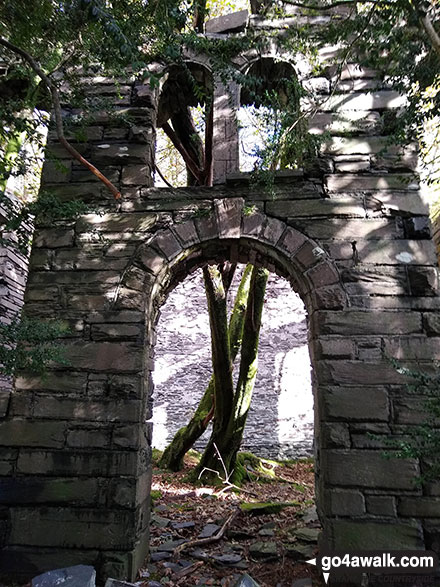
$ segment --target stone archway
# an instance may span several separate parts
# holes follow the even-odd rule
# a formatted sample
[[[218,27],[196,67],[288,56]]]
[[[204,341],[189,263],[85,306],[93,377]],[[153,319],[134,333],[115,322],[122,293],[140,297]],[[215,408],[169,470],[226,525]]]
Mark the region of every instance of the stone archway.
[[[291,177],[289,202],[274,200],[271,195],[251,192],[253,201],[260,196],[259,210],[247,205],[247,188],[224,191],[200,189],[168,201],[165,191],[151,190],[145,204],[147,210],[85,215],[74,222],[38,228],[31,264],[25,309],[34,316],[59,316],[71,325],[71,333],[63,341],[69,366],[54,366],[45,379],[19,376],[0,427],[1,462],[7,474],[0,479],[2,504],[9,506],[5,519],[4,546],[0,552],[1,572],[29,576],[53,567],[78,562],[94,564],[106,575],[133,578],[148,548],[151,431],[144,421],[151,416],[151,370],[157,313],[167,292],[199,264],[226,259],[262,264],[288,278],[305,303],[310,317],[310,353],[314,372],[317,460],[317,498],[324,530],[324,543],[333,548],[364,548],[368,545],[390,548],[423,548],[423,524],[429,524],[438,501],[413,483],[420,467],[416,459],[383,460],[380,446],[372,445],[369,432],[398,438],[399,430],[411,425],[414,412],[406,391],[406,379],[385,359],[385,353],[410,360],[431,356],[439,341],[432,309],[437,301],[434,247],[427,239],[400,239],[388,218],[368,219],[356,216],[358,209],[344,201],[294,198],[307,193],[304,180]],[[380,257],[405,274],[413,292],[403,298],[393,293],[380,297],[388,284],[375,280],[372,272]],[[296,229],[267,211],[291,210],[292,218],[301,218],[306,230]],[[331,209],[351,215],[343,219],[321,217]],[[337,229],[338,239],[328,240],[325,235]],[[172,222],[169,210],[181,215]],[[305,234],[321,234],[319,240]],[[96,230],[104,237],[95,239]]]

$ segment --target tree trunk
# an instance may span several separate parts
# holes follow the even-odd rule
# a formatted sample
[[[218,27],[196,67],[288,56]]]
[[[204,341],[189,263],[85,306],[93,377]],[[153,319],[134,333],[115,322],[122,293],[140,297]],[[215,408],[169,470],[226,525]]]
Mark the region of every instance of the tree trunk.
[[[235,466],[236,456],[239,449],[250,404],[257,371],[258,344],[265,290],[268,274],[268,270],[253,268],[249,294],[245,315],[239,377],[236,390],[229,413],[228,421],[225,428],[224,421],[225,413],[221,424],[214,425],[212,434],[201,460],[196,470],[196,474],[201,474],[203,470],[216,471],[223,477],[232,475]],[[221,460],[216,452],[220,452]],[[217,402],[217,389],[215,398]]]
[[[213,414],[214,380],[212,376],[201,400],[189,423],[185,426],[179,429],[160,459],[159,466],[174,471],[182,469],[184,456],[197,440],[206,430]],[[229,324],[229,336],[230,358],[233,363],[241,346],[243,332],[245,311],[248,297],[252,270],[252,265],[247,265],[240,282],[237,292]],[[231,269],[228,264],[227,272],[222,271],[222,278],[225,289],[229,290]]]
[[[182,468],[184,456],[197,440],[206,430],[213,414],[214,380],[212,376],[201,400],[189,423],[178,430],[169,446],[165,450],[159,462],[160,468],[167,468],[175,472]],[[237,292],[229,324],[229,336],[230,358],[233,364],[241,345],[243,333],[245,311],[248,297],[252,270],[252,265],[247,265],[240,282]],[[232,270],[228,264],[226,271],[222,270],[222,279],[225,289],[229,290]]]

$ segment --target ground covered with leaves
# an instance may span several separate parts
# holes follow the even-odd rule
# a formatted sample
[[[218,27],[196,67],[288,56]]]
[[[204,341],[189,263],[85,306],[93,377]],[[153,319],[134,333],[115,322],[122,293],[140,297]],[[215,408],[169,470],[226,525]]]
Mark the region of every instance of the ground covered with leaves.
[[[184,469],[177,474],[155,468],[153,478],[151,536],[151,556],[140,573],[143,585],[194,586],[206,585],[232,587],[243,574],[247,573],[262,587],[291,587],[297,580],[310,578],[316,586],[324,585],[315,568],[304,561],[314,557],[319,526],[314,505],[314,473],[312,460],[280,463],[264,461],[257,468],[251,455],[243,461],[250,476],[239,490],[227,483],[216,486],[190,482],[188,478],[196,464],[196,457],[186,458]]]

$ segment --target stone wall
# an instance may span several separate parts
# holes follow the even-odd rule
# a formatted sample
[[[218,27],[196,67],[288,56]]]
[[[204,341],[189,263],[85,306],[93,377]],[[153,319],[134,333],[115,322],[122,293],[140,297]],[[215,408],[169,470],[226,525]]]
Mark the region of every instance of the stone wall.
[[[55,141],[49,148],[63,160],[68,172],[62,174],[48,162],[45,167],[45,185],[64,198],[82,197],[102,208],[76,219],[39,224],[35,236],[26,295],[26,311],[33,316],[66,320],[71,330],[61,341],[69,365],[53,365],[46,378],[19,376],[0,425],[0,566],[3,574],[30,576],[38,571],[78,562],[96,564],[103,574],[133,578],[148,548],[149,491],[151,472],[151,426],[145,423],[152,414],[154,351],[158,313],[170,290],[200,265],[226,260],[262,265],[287,279],[306,305],[315,408],[317,504],[323,528],[322,544],[335,548],[424,548],[436,543],[439,534],[440,506],[437,484],[415,484],[422,465],[417,459],[382,458],[388,439],[404,439],[422,418],[423,398],[408,392],[408,378],[393,367],[387,357],[392,356],[415,368],[429,369],[440,347],[438,273],[424,196],[412,171],[416,164],[415,152],[382,151],[387,146],[385,115],[403,103],[391,89],[378,90],[373,74],[349,64],[338,81],[329,65],[320,78],[309,78],[317,98],[330,89],[310,124],[318,132],[329,129],[333,137],[322,146],[320,156],[306,169],[281,174],[272,192],[249,184],[249,178],[237,175],[217,187],[169,190],[150,187],[156,98],[147,88],[125,84],[122,100],[109,79],[90,79],[90,92],[104,93],[118,102],[119,118],[101,112],[87,129],[88,141],[78,146],[121,187],[123,197],[116,207],[102,187],[66,158]],[[322,51],[323,61],[333,53]],[[300,80],[307,83],[307,70]]]

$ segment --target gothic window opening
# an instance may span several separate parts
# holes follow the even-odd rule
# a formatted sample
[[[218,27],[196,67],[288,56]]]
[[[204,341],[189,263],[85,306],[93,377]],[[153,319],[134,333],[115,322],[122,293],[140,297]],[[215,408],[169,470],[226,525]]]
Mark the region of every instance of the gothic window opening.
[[[240,171],[264,170],[272,172],[283,169],[293,169],[301,165],[309,150],[307,127],[306,122],[301,113],[300,100],[304,92],[298,80],[293,65],[267,57],[254,62],[246,72],[246,83],[241,87],[240,104],[238,115],[240,154]]]
[[[176,67],[171,69],[163,86],[159,103],[157,123],[158,130],[156,144],[155,185],[159,187],[176,187],[206,185],[212,184],[212,142],[213,138],[212,125],[213,118],[212,105],[212,81],[210,72],[200,64],[186,63],[184,67]]]

